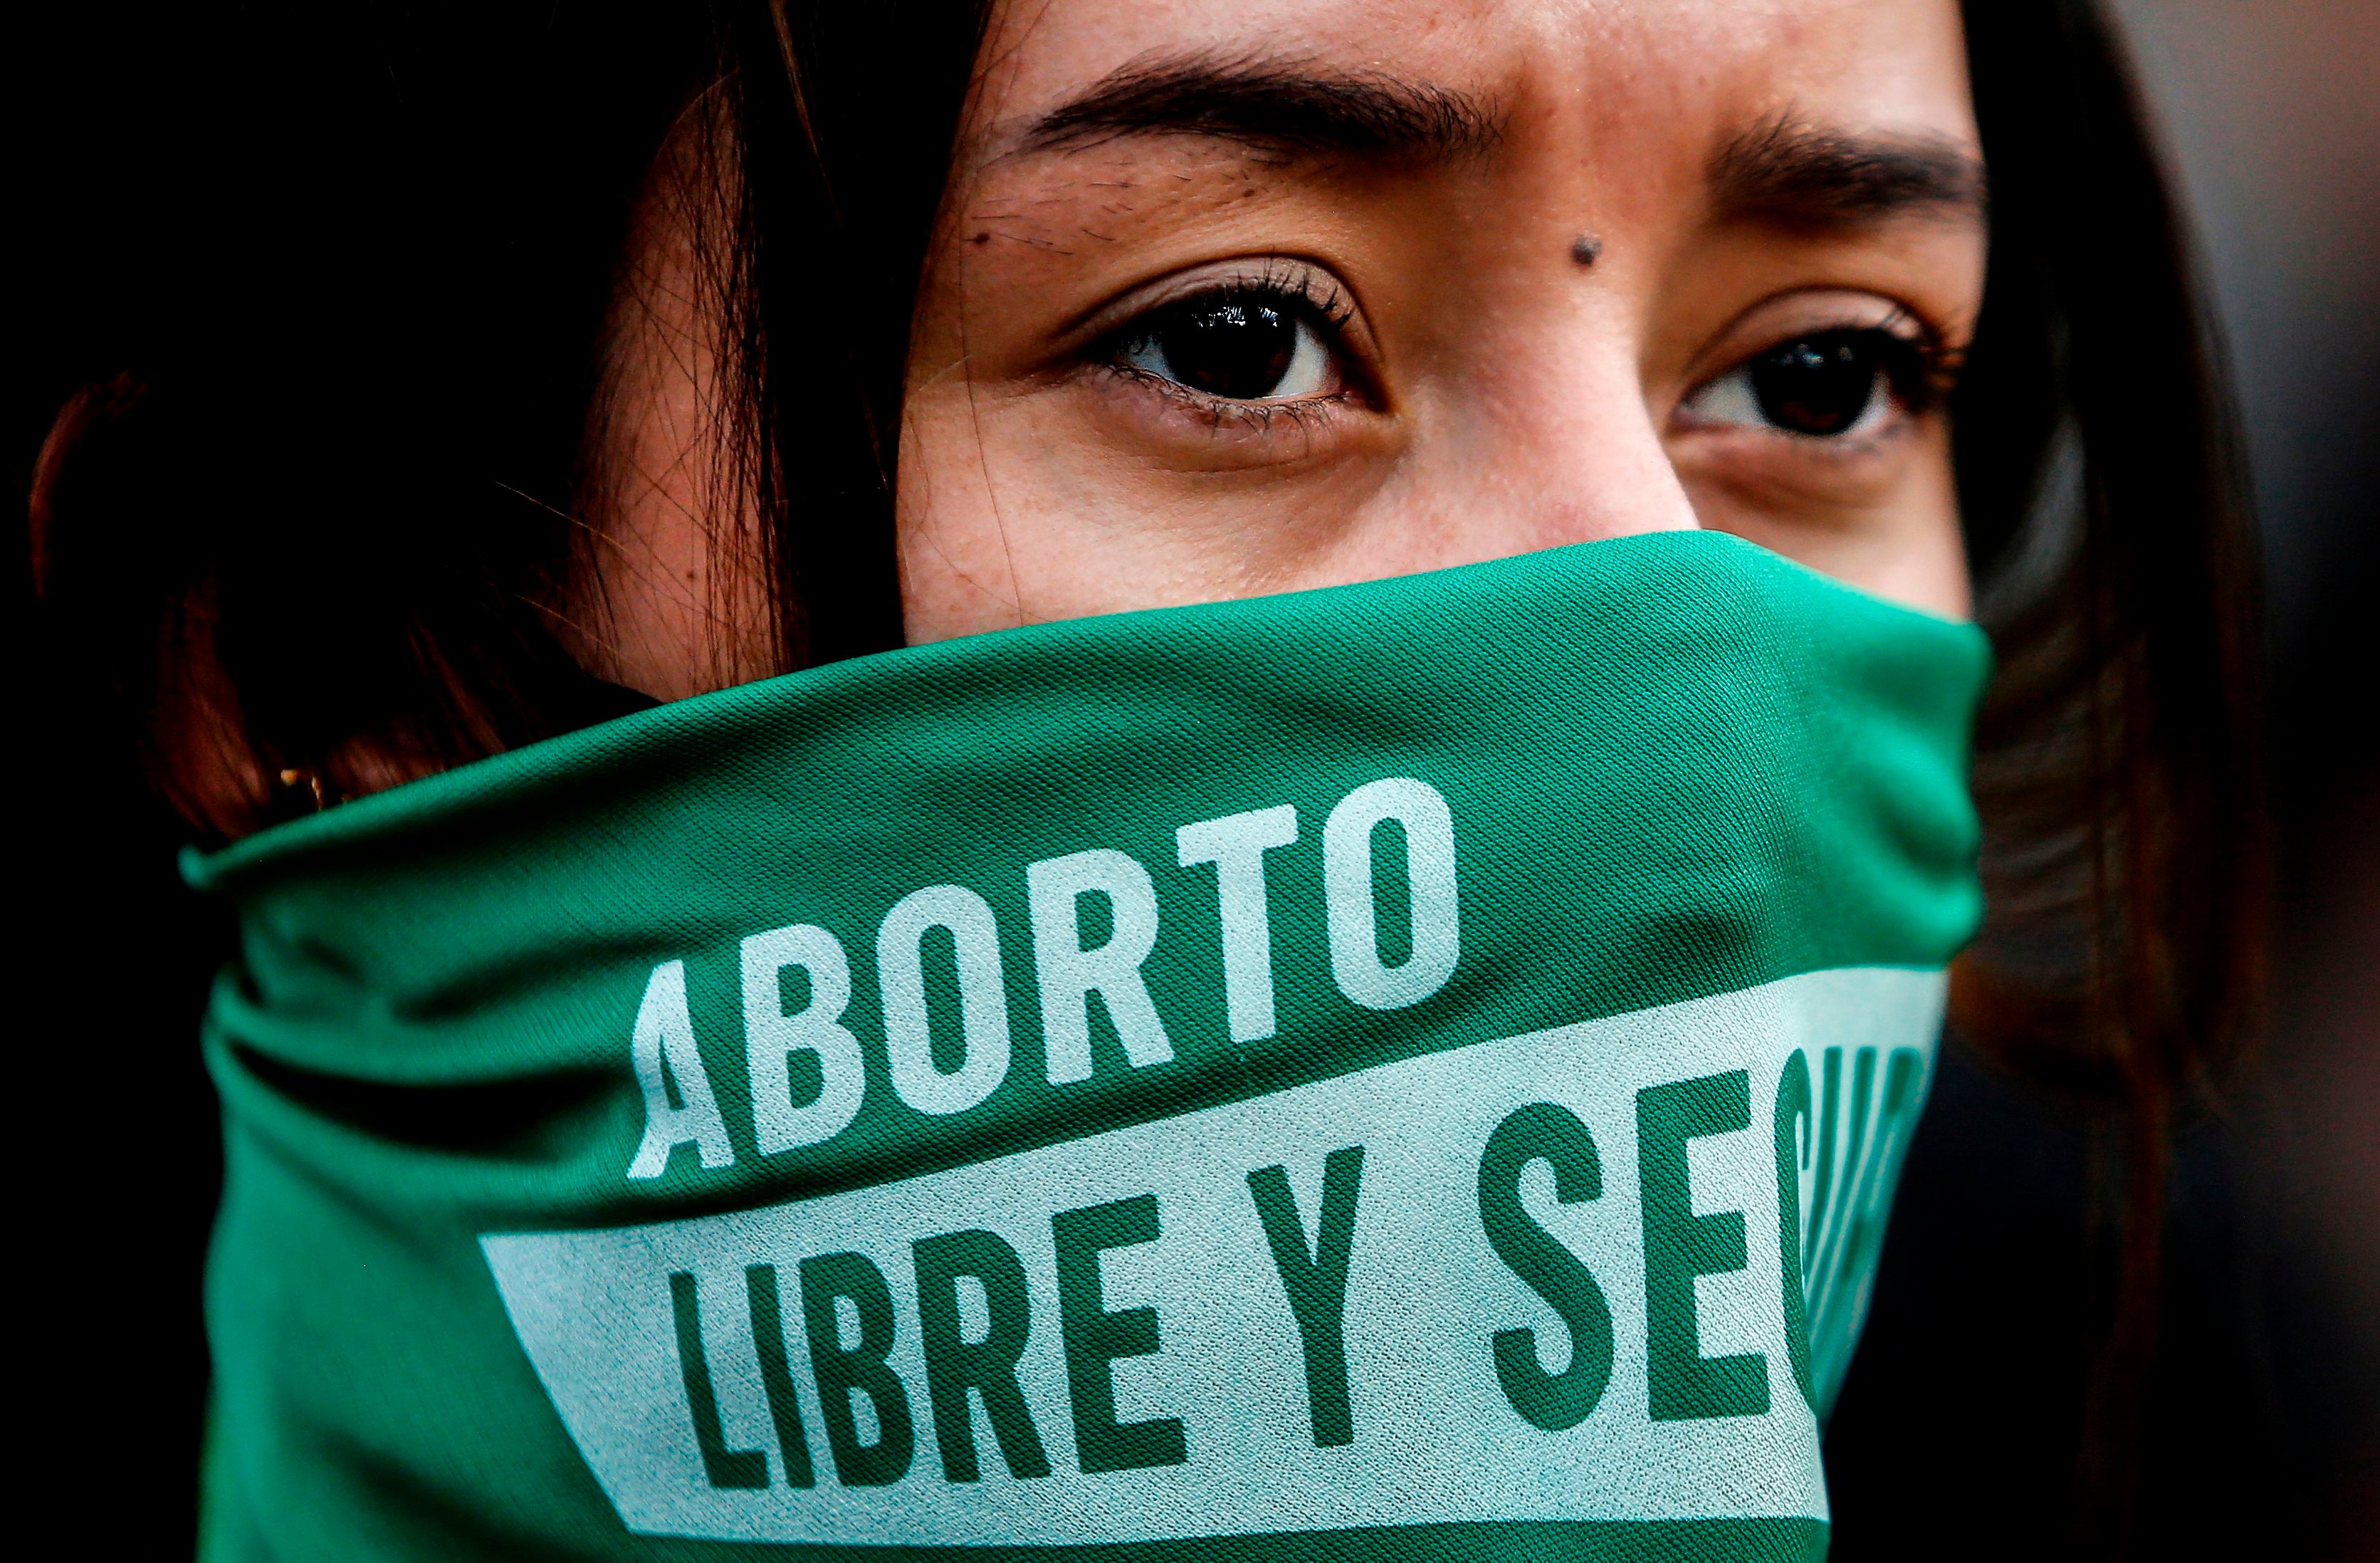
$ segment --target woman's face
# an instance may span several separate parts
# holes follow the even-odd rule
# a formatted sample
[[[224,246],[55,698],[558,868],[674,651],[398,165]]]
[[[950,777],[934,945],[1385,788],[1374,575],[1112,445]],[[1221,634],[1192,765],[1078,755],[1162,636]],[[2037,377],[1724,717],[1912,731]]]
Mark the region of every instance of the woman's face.
[[[1734,532],[1886,596],[1956,617],[1968,600],[1941,394],[1973,328],[1984,281],[1983,184],[1956,4],[1946,0],[1020,0],[997,11],[919,306],[899,470],[901,574],[909,638],[922,642],[1026,623],[1384,578],[1635,531],[1701,527]]]

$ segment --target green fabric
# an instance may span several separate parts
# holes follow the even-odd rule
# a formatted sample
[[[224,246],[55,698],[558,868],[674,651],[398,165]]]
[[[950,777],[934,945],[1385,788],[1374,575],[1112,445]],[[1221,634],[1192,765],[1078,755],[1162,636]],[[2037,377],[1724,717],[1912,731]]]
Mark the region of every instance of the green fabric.
[[[1697,532],[1604,543],[1372,585],[1021,629],[846,663],[662,708],[361,800],[185,863],[191,882],[237,900],[243,943],[215,991],[205,1042],[225,1105],[228,1172],[207,1291],[217,1376],[203,1547],[210,1557],[727,1558],[811,1544],[1184,1558],[1815,1558],[1826,1545],[1817,1430],[1856,1336],[1886,1205],[1930,1070],[1945,966],[1979,918],[1965,743],[1988,658],[1978,632],[1869,599],[1732,539]]]

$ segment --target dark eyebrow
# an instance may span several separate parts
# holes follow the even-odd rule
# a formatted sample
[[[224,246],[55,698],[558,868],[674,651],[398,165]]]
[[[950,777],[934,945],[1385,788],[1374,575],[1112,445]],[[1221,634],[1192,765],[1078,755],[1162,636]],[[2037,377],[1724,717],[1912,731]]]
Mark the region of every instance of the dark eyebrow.
[[[1502,116],[1488,103],[1453,89],[1373,73],[1337,72],[1292,57],[1193,55],[1154,56],[1128,63],[1037,121],[1023,139],[1026,151],[1075,150],[1132,135],[1185,135],[1215,137],[1284,155],[1341,153],[1381,161],[1446,162],[1485,151],[1501,136]]]
[[[1721,213],[1816,226],[1846,225],[1907,214],[1982,216],[1987,188],[1982,162],[1953,140],[1933,137],[1862,135],[1778,117],[1732,138],[1710,161],[1706,178]]]

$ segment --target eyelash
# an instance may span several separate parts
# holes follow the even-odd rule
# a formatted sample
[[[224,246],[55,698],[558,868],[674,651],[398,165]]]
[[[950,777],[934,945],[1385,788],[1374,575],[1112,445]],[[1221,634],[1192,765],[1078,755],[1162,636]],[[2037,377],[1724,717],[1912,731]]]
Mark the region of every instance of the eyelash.
[[[1938,409],[1953,390],[1965,355],[1944,342],[1939,333],[1904,308],[1895,307],[1880,319],[1840,318],[1774,336],[1755,349],[1736,355],[1726,368],[1696,384],[1679,403],[1678,415],[1691,428],[1728,431],[1782,444],[1782,448],[1833,457],[1853,457]],[[1779,387],[1759,388],[1758,375],[1784,359],[1807,363],[1804,353],[1815,353],[1819,362],[1854,348],[1872,368],[1857,406],[1841,411],[1850,422],[1833,428],[1796,426],[1791,415],[1768,398]],[[1825,387],[1803,381],[1803,389],[1843,391],[1850,382]]]
[[[1330,274],[1317,265],[1270,258],[1247,274],[1222,275],[1144,311],[1099,337],[1085,355],[1095,367],[1160,394],[1217,429],[1242,427],[1261,433],[1281,418],[1302,427],[1334,405],[1360,393],[1361,370],[1347,347],[1345,327],[1355,312],[1354,301]],[[1126,353],[1149,342],[1157,324],[1171,311],[1233,298],[1268,302],[1305,318],[1314,329],[1347,383],[1329,396],[1276,401],[1245,401],[1213,396],[1125,361]]]
[[[1872,325],[1830,327],[1819,332],[1806,332],[1761,350],[1767,352],[1803,337],[1839,332],[1875,336],[1884,344],[1883,363],[1894,394],[1912,415],[1921,415],[1937,409],[1954,391],[1965,360],[1964,351],[1944,343],[1938,333],[1904,309],[1898,309]]]
[[[1347,348],[1345,326],[1356,311],[1353,299],[1327,270],[1309,264],[1274,258],[1250,273],[1221,276],[1143,311],[1099,337],[1085,354],[1095,367],[1158,394],[1216,430],[1236,427],[1262,435],[1281,420],[1304,428],[1360,392],[1361,366]],[[1233,298],[1263,302],[1299,315],[1313,327],[1346,383],[1330,395],[1282,400],[1242,400],[1211,395],[1127,361],[1129,352],[1147,346],[1168,313]],[[1964,349],[1946,344],[1936,330],[1902,308],[1878,321],[1815,326],[1771,342],[1740,359],[1712,381],[1740,372],[1762,356],[1800,341],[1824,336],[1855,336],[1875,340],[1891,394],[1909,416],[1921,417],[1940,408],[1955,388],[1965,360]]]

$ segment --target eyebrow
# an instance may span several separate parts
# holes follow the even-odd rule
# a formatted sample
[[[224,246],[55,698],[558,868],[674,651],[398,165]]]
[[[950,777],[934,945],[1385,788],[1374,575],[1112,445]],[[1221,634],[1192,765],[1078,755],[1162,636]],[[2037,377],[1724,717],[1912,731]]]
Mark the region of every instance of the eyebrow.
[[[1730,140],[1712,158],[1706,173],[1718,211],[1730,215],[1754,216],[1797,225],[1836,226],[1907,214],[1982,217],[1988,190],[1981,160],[1948,138],[1857,134],[1779,117],[1765,122]]]
[[[1478,154],[1500,140],[1504,120],[1491,103],[1451,88],[1370,72],[1337,72],[1293,58],[1204,55],[1153,56],[1127,64],[1036,121],[1022,140],[1024,151],[1075,151],[1126,137],[1167,135],[1209,136],[1284,156],[1342,154],[1380,162],[1441,163]]]

